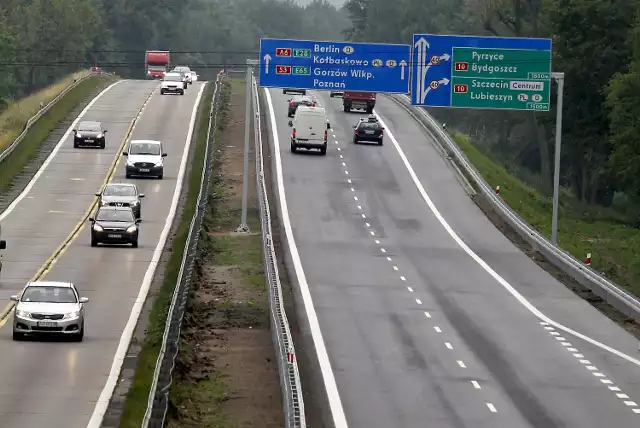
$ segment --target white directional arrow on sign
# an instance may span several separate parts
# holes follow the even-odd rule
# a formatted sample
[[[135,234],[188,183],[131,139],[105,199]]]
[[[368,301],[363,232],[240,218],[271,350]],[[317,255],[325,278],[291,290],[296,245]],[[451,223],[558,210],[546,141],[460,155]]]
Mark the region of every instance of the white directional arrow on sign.
[[[433,65],[438,64],[443,61],[447,61],[451,58],[448,53],[444,53],[444,54],[438,57],[438,62],[433,64],[430,60],[429,63],[425,65],[422,71],[422,86],[423,90],[421,99],[421,103],[424,103],[426,95],[430,91],[425,86],[426,80],[426,76],[428,71]],[[426,63],[426,56],[425,61]],[[448,79],[447,82],[448,84]]]
[[[424,92],[423,88],[424,84],[424,74],[423,70],[426,65],[426,56],[429,45],[428,41],[422,36],[414,45],[415,48],[417,48],[417,63],[418,71],[417,69],[416,88],[416,96],[419,102],[420,100],[424,101],[424,97],[422,95]]]
[[[407,66],[407,62],[403,60],[399,63],[399,64],[401,68],[401,80],[404,80],[405,78],[405,67]]]
[[[265,54],[263,58],[265,62],[265,74],[268,74],[269,70],[269,63],[272,58],[268,53],[266,54]]]
[[[426,98],[426,96],[431,90],[435,90],[444,85],[445,86],[449,84],[450,80],[446,78],[443,78],[438,81],[437,80],[437,85],[434,86],[436,87],[432,87],[431,84],[426,88],[424,95],[423,101],[424,103],[424,98]]]

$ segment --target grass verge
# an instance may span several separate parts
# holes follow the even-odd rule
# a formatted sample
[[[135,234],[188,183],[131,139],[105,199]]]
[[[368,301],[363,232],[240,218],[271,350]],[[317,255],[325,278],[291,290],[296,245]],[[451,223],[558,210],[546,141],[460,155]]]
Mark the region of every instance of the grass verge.
[[[234,233],[240,219],[243,158],[244,81],[231,78],[222,101],[229,110],[218,138],[212,192],[205,218],[205,229],[199,243],[199,261],[185,316],[175,376],[171,392],[171,412],[168,427],[175,428],[209,427],[213,428],[250,427],[262,428],[281,427],[283,419],[281,396],[277,367],[269,328],[268,293],[265,279],[257,196],[253,171],[249,180],[248,221],[251,233]]]
[[[11,184],[15,176],[22,172],[25,166],[36,153],[41,145],[58,126],[60,122],[66,119],[77,106],[81,103],[98,87],[106,82],[113,80],[115,78],[104,76],[96,76],[96,77],[85,80],[66,94],[45,114],[40,119],[35,122],[19,145],[2,164],[0,168],[0,193],[4,192]],[[20,134],[18,132],[14,137]]]
[[[592,267],[601,272],[636,296],[640,296],[640,230],[629,227],[619,222],[612,216],[594,214],[593,207],[584,207],[564,191],[560,198],[558,229],[558,242],[563,248],[579,259],[584,260],[588,252],[592,254]],[[541,194],[512,175],[501,165],[474,146],[466,135],[454,132],[451,136],[491,187],[500,186],[500,195],[504,201],[531,225],[546,236],[550,237],[551,227],[552,199]]]
[[[215,88],[214,83],[209,83],[204,91],[197,114],[195,148],[192,160],[188,184],[186,201],[179,225],[172,243],[172,252],[166,268],[161,288],[155,295],[152,309],[149,316],[149,322],[145,339],[138,357],[138,364],[132,384],[127,394],[121,419],[120,426],[124,428],[139,428],[146,410],[148,397],[157,358],[162,342],[166,319],[173,293],[175,288],[190,224],[195,211],[195,206],[199,192],[205,154],[210,102]]]
[[[29,119],[35,115],[40,109],[40,104],[46,105],[73,83],[74,79],[79,79],[89,74],[88,70],[83,70],[64,78],[51,85],[36,92],[31,95],[19,100],[12,102],[0,115],[0,153],[22,132],[23,127]]]

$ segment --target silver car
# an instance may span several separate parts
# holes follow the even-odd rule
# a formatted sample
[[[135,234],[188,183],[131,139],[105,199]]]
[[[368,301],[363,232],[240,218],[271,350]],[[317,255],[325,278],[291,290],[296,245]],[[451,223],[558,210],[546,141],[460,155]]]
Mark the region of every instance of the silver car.
[[[103,188],[102,192],[94,194],[99,198],[99,205],[102,206],[125,207],[131,207],[132,211],[137,219],[141,218],[141,199],[145,197],[145,194],[139,193],[136,185],[132,183],[109,183]]]
[[[21,340],[25,335],[34,334],[42,334],[68,336],[77,341],[82,341],[84,336],[85,304],[89,299],[85,297],[80,297],[74,284],[65,282],[35,281],[27,284],[20,295],[11,295],[11,300],[16,302],[14,315],[13,330],[13,340]]]

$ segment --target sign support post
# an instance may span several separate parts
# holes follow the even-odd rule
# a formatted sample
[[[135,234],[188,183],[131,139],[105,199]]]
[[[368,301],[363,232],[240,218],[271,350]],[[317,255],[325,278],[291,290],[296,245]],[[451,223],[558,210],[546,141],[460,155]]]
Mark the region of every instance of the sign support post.
[[[240,225],[235,231],[241,233],[246,233],[250,232],[247,221],[248,199],[248,184],[249,162],[250,132],[251,123],[252,119],[251,114],[251,90],[253,71],[253,66],[257,62],[254,60],[247,59],[246,63],[245,82],[245,123],[244,146],[243,186],[242,195],[242,200],[241,221]]]
[[[562,129],[563,107],[564,73],[560,72],[552,72],[552,78],[558,82],[556,122],[555,139],[554,177],[553,180],[553,198],[552,221],[551,241],[553,245],[557,246],[558,225],[559,185],[560,178],[561,150]]]

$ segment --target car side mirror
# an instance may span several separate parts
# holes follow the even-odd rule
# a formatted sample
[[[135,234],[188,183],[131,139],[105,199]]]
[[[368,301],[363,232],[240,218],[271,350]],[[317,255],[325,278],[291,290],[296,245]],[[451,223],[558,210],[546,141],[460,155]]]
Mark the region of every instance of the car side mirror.
[[[86,297],[80,297],[79,302],[80,303],[86,303],[90,300]]]
[[[92,223],[96,222],[94,221],[96,220],[92,217],[91,216],[88,220]]]
[[[103,133],[105,133],[105,134],[109,131],[105,129],[104,131],[103,129]]]
[[[327,130],[331,129],[331,127],[330,123],[327,123]]]
[[[0,250],[2,250],[6,249],[6,241],[4,240],[0,240]]]
[[[101,195],[101,193],[97,192],[99,193],[95,193],[96,198],[97,197],[100,197]]]
[[[76,133],[77,131],[77,129],[72,129],[72,132]]]
[[[10,298],[11,301],[18,302],[19,298],[18,300],[18,295],[11,295]]]
[[[140,198],[144,198],[145,196],[146,195],[142,193],[137,196]]]
[[[128,156],[128,152],[124,151],[123,150],[122,155],[127,156]]]
[[[288,122],[288,126],[291,127],[293,126],[293,122],[291,120]]]
[[[167,157],[168,154],[166,153],[162,153],[162,157]]]
[[[142,219],[140,218],[135,220],[135,224],[139,224],[142,223]]]

